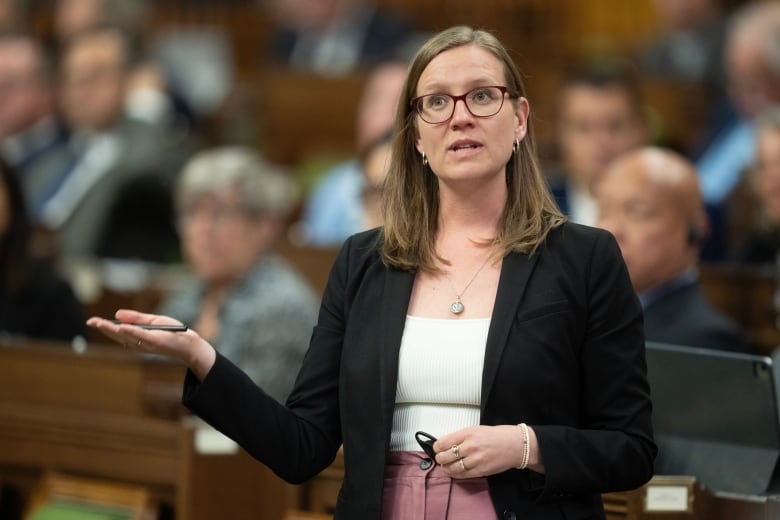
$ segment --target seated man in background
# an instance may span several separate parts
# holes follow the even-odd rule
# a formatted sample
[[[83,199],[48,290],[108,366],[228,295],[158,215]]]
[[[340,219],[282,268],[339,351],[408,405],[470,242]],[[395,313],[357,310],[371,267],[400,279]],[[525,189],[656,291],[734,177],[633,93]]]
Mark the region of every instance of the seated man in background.
[[[706,348],[746,352],[747,348],[741,332],[734,323],[711,306],[699,287],[697,267],[701,245],[708,232],[708,223],[695,169],[688,160],[673,152],[653,147],[646,147],[628,153],[615,160],[606,170],[595,187],[598,209],[597,225],[615,234],[625,260],[632,283],[644,310],[646,340]]]
[[[62,255],[73,257],[108,256],[163,262],[172,250],[178,250],[175,231],[170,224],[173,204],[168,201],[173,180],[193,148],[186,137],[171,132],[166,128],[130,118],[125,115],[125,97],[128,77],[134,60],[133,43],[122,30],[110,26],[102,26],[79,32],[65,43],[60,55],[59,109],[70,134],[69,140],[51,152],[25,175],[24,182],[33,217],[42,225],[54,233]],[[159,210],[151,220],[152,210],[135,206],[135,213],[115,211],[123,199],[137,192],[145,194],[141,199]]]
[[[176,201],[183,254],[195,277],[162,305],[160,312],[174,317],[196,329],[224,355],[243,369],[272,396],[283,403],[291,389],[310,339],[311,331],[316,321],[318,304],[312,290],[300,274],[271,251],[297,201],[298,191],[290,176],[277,169],[251,150],[238,147],[227,147],[204,151],[194,156],[184,169],[176,187]]]
[[[66,138],[65,131],[59,123],[55,113],[54,87],[51,68],[42,46],[32,35],[25,33],[0,33],[0,155],[21,177],[39,161],[43,159],[49,150],[62,143]]]
[[[584,66],[569,73],[564,79],[558,93],[556,132],[562,171],[551,173],[551,186],[555,197],[562,211],[574,222],[593,226],[596,216],[596,207],[592,192],[593,186],[608,164],[616,157],[647,142],[647,129],[639,87],[636,79],[627,69],[617,64],[604,63],[592,66]]]

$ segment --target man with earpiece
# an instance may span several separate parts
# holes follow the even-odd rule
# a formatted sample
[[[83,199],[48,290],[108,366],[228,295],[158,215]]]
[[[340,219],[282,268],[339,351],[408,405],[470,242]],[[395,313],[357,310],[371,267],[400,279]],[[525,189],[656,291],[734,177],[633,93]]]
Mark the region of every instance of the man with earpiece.
[[[605,171],[595,190],[598,210],[597,225],[612,232],[617,240],[628,268],[632,283],[644,310],[646,340],[673,344],[742,352],[749,351],[743,334],[734,322],[713,308],[699,287],[697,267],[701,248],[708,234],[708,222],[694,165],[675,152],[655,147],[645,147],[618,157]]]

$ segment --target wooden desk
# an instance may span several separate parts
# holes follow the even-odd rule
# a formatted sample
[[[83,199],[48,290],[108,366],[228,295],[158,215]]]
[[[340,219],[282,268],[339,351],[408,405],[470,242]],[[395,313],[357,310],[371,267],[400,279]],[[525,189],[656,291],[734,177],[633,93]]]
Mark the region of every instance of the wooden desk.
[[[45,470],[142,485],[178,519],[248,518],[278,520],[287,509],[299,507],[299,488],[285,483],[241,450],[210,455],[195,448],[200,425],[179,403],[183,370],[180,365],[154,358],[144,358],[112,346],[91,345],[84,354],[76,354],[69,347],[53,344],[0,344],[0,480],[15,487],[26,496]]]

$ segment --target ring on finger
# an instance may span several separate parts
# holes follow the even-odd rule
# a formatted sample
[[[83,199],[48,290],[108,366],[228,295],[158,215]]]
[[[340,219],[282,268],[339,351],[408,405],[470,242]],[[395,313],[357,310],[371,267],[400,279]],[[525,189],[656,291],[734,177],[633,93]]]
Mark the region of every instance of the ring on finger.
[[[459,451],[459,446],[456,444],[451,447],[451,451],[456,460],[460,458]]]
[[[468,471],[464,461],[464,458],[459,458],[458,461],[460,465],[461,470],[464,472]]]
[[[140,338],[136,344],[136,347],[140,347],[142,343],[142,341]]]

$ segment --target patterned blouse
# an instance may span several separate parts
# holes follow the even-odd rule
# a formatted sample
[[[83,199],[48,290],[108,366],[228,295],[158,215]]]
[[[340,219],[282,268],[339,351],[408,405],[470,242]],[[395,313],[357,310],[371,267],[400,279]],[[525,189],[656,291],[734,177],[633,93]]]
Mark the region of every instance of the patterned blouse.
[[[292,388],[317,319],[318,303],[313,291],[306,280],[279,255],[265,254],[249,274],[232,288],[219,312],[220,325],[218,335],[210,342],[219,352],[245,371],[265,391],[283,404]],[[174,317],[187,324],[196,322],[205,288],[202,281],[193,278],[161,305],[160,313]]]

